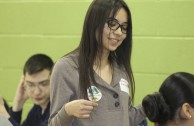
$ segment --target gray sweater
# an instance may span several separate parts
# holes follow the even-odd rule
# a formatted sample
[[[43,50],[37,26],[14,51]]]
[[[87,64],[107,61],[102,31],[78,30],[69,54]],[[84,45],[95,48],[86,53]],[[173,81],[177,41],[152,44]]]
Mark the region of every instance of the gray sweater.
[[[104,81],[96,74],[94,75],[95,79],[98,84],[97,87],[102,93],[102,98],[98,102],[98,107],[95,108],[91,114],[91,117],[87,119],[79,119],[74,117],[70,117],[65,113],[64,105],[70,101],[78,99],[83,99],[80,94],[79,85],[79,78],[77,60],[77,55],[71,54],[72,57],[68,56],[61,58],[55,65],[51,77],[51,105],[49,122],[49,126],[137,126],[141,121],[145,119],[145,114],[144,114],[142,106],[140,105],[136,108],[130,105],[129,106],[130,101],[129,92],[129,86],[128,84],[129,80],[124,69],[120,67],[115,63],[113,65],[113,78],[111,84],[108,84]]]
[[[9,120],[2,115],[0,113],[0,126],[13,126]]]

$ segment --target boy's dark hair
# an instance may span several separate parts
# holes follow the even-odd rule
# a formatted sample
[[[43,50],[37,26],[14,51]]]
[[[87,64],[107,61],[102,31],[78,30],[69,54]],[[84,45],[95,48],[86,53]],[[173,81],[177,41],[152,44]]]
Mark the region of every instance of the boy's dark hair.
[[[50,57],[44,54],[34,54],[36,55],[32,55],[26,62],[23,69],[23,74],[25,75],[27,73],[31,75],[39,72],[45,69],[49,70],[50,71],[51,71],[54,63]]]

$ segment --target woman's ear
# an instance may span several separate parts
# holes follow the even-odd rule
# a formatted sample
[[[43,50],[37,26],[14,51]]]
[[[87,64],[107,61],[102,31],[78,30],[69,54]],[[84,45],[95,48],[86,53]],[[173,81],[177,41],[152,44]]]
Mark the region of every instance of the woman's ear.
[[[191,113],[192,109],[192,108],[189,103],[184,103],[182,106],[182,112],[183,116],[187,119],[191,119],[192,117]]]

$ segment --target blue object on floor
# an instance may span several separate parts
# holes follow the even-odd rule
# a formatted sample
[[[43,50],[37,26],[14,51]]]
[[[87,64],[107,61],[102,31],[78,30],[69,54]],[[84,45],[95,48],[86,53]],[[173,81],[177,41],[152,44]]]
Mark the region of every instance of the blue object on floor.
[[[147,120],[146,119],[144,120],[139,124],[136,126],[147,126]]]

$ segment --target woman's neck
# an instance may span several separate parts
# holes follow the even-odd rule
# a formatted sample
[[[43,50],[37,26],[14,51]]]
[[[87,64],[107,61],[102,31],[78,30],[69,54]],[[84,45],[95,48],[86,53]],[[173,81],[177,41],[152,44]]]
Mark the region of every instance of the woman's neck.
[[[104,51],[104,52],[101,57],[97,60],[95,62],[93,66],[94,71],[99,75],[97,76],[100,76],[106,83],[111,84],[112,80],[113,70],[112,65],[109,60],[109,58],[108,60],[109,54],[111,52],[107,51]]]
[[[110,52],[108,51],[103,51],[102,55],[100,59],[100,62],[102,67],[109,65],[110,65],[110,63],[108,59],[109,57]]]

